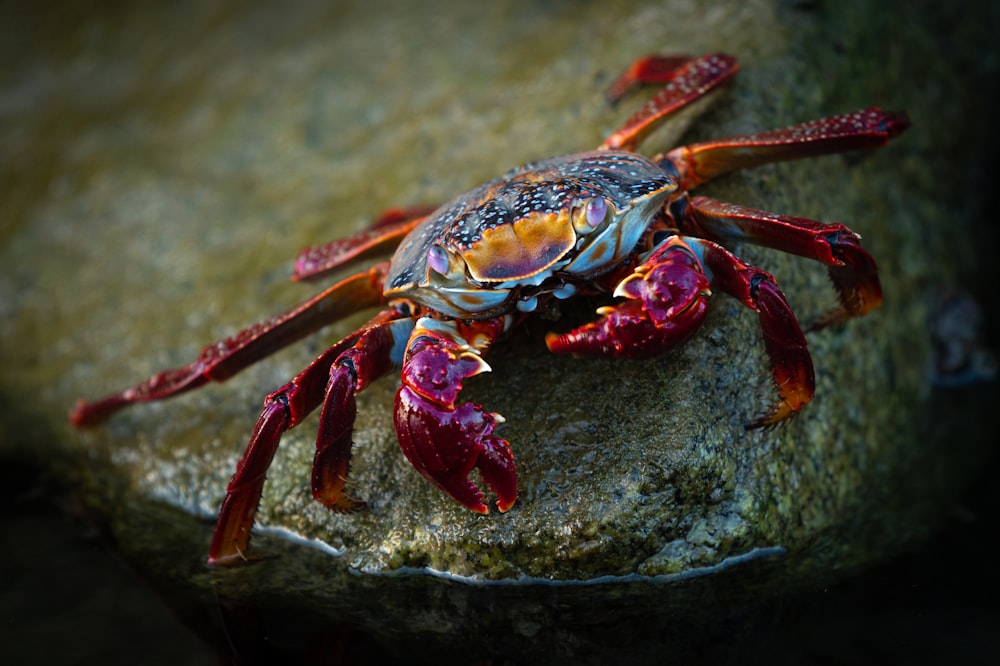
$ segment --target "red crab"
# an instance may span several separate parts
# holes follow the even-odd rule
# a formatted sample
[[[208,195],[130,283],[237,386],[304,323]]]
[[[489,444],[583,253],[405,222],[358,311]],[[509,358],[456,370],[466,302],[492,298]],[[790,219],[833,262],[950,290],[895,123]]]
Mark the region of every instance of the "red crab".
[[[347,278],[288,311],[205,348],[196,361],[94,402],[79,402],[69,417],[75,426],[93,425],[131,403],[162,399],[232,375],[269,354],[358,309],[383,308],[369,323],[328,349],[294,379],[269,395],[222,504],[208,562],[229,565],[244,560],[265,477],[282,434],[322,404],[312,476],[313,496],[333,511],[352,511],[362,503],[345,493],[356,408],[355,394],[394,367],[401,367],[401,385],[395,399],[394,425],[405,456],[421,474],[466,508],[486,514],[482,491],[468,478],[474,467],[495,495],[501,512],[510,509],[517,497],[515,462],[507,441],[495,433],[503,418],[473,403],[455,404],[464,379],[490,369],[482,357],[493,341],[545,301],[610,291],[617,301],[597,311],[598,319],[572,331],[545,337],[550,351],[581,356],[650,357],[690,339],[705,318],[711,286],[728,293],[758,313],[778,400],[748,428],[771,426],[797,413],[814,395],[814,373],[804,334],[771,275],[740,260],[725,247],[733,241],[750,242],[826,263],[841,306],[812,326],[816,329],[867,313],[880,305],[882,295],[875,262],[848,227],[747,208],[689,194],[696,186],[731,171],[771,162],[881,146],[908,127],[906,115],[873,108],[784,128],[680,147],[649,159],[632,151],[666,117],[718,87],[739,69],[731,56],[716,54],[696,58],[652,56],[638,60],[608,91],[613,102],[638,83],[663,83],[664,88],[595,151],[557,157],[525,165],[463,194],[435,210],[417,208],[392,210],[357,236],[301,251],[294,268],[293,280],[316,279],[356,261],[396,249],[391,258]]]

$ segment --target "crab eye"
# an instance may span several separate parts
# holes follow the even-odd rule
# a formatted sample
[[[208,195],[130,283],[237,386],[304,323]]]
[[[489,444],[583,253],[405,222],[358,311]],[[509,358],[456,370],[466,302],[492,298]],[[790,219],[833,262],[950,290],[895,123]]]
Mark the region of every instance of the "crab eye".
[[[427,251],[427,260],[430,268],[442,275],[447,275],[449,270],[449,261],[446,250],[442,246],[434,245]]]
[[[585,234],[592,231],[602,224],[607,214],[607,202],[600,196],[588,199],[579,201],[573,220],[574,227],[578,233]]]
[[[607,211],[607,205],[604,199],[600,197],[596,197],[589,200],[586,207],[586,219],[588,224],[593,228],[599,226],[605,219]]]

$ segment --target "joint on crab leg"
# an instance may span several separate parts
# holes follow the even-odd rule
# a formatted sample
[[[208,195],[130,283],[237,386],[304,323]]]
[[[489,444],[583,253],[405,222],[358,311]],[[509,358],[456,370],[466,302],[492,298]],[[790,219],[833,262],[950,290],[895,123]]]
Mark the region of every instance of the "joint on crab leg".
[[[329,509],[338,513],[354,511],[365,503],[349,495],[344,490],[348,474],[351,451],[353,427],[357,411],[355,395],[399,363],[403,345],[413,327],[413,319],[408,317],[368,328],[351,347],[339,355],[330,372],[319,423],[312,475],[313,497]]]
[[[495,427],[504,421],[499,414],[485,411],[480,405],[469,403],[455,404],[464,379],[490,369],[480,356],[511,323],[511,317],[504,317],[487,320],[466,322],[425,318],[419,319],[409,341],[402,370],[402,384],[397,394],[395,406],[395,428],[403,452],[412,465],[426,478],[462,505],[479,513],[488,513],[482,493],[468,477],[473,469],[478,469],[483,480],[497,497],[496,503],[500,511],[507,511],[516,502],[517,486],[515,463],[507,441],[492,434]]]
[[[909,127],[909,119],[904,112],[884,111],[876,107],[807,122],[787,127],[678,147],[653,159],[679,175],[679,189],[687,190],[732,171],[770,163],[849,151],[881,147]]]
[[[708,307],[709,282],[697,256],[679,236],[671,236],[657,247],[633,273],[618,284],[614,296],[627,299],[620,303],[598,309],[599,319],[565,334],[550,333],[546,337],[546,345],[554,353],[571,353],[578,356],[602,356],[632,358],[647,358],[671,349],[686,341],[702,323]]]
[[[812,400],[815,387],[814,371],[806,340],[790,306],[771,275],[743,262],[714,242],[696,238],[685,238],[699,252],[706,269],[712,274],[712,284],[741,301],[745,305],[758,313],[765,349],[770,361],[773,380],[778,392],[779,400],[763,415],[747,425],[748,429],[774,426],[797,413]]]
[[[662,90],[604,141],[600,148],[615,150],[634,150],[639,143],[671,115],[686,106],[702,98],[726,81],[739,70],[734,57],[724,54],[711,54],[684,62],[661,77],[647,80],[666,83]],[[626,89],[636,83],[648,81],[645,79],[634,79],[627,71],[611,89]],[[669,57],[662,62],[669,64]],[[653,68],[658,66],[654,59]]]
[[[882,292],[876,263],[870,254],[861,247],[859,235],[843,224],[822,222],[749,208],[704,197],[682,198],[673,204],[672,210],[683,231],[704,238],[720,241],[746,241],[825,263],[842,305],[809,325],[806,331],[813,331],[842,322],[852,317],[860,317],[878,308],[882,301]]]
[[[606,89],[605,96],[608,102],[613,105],[618,103],[628,92],[637,87],[645,84],[668,83],[675,75],[676,70],[694,58],[688,55],[660,55],[654,54],[638,58]]]
[[[828,274],[838,294],[841,306],[812,322],[806,329],[810,332],[841,323],[852,317],[860,317],[881,306],[883,296],[876,263],[873,257],[860,246],[859,237],[853,232],[839,236],[831,242],[835,256],[840,260],[841,264],[828,267]]]

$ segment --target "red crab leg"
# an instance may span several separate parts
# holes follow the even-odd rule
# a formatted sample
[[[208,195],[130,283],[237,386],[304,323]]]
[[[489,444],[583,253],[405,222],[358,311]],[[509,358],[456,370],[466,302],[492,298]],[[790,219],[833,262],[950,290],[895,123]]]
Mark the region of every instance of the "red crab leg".
[[[659,79],[666,82],[666,86],[618,129],[606,139],[600,148],[616,150],[634,150],[639,143],[671,114],[703,97],[723,83],[739,70],[734,57],[723,54],[710,54],[687,62],[673,70],[668,77]],[[652,68],[659,66],[654,59]],[[630,77],[627,72],[622,78]]]
[[[122,408],[134,403],[164,399],[199,387],[210,381],[221,382],[268,355],[353,312],[384,303],[382,288],[388,264],[384,263],[346,279],[288,311],[244,329],[235,335],[205,347],[197,360],[185,366],[161,372],[142,383],[93,402],[79,401],[68,416],[74,426],[90,426],[100,423]]]
[[[614,294],[627,300],[598,310],[601,318],[566,334],[549,334],[545,341],[552,352],[635,358],[643,358],[661,353],[686,341],[697,329],[705,315],[709,282],[735,297],[758,313],[765,343],[780,399],[768,412],[747,426],[753,428],[773,425],[795,414],[812,399],[814,388],[813,367],[804,336],[788,304],[770,275],[741,261],[717,244],[702,239],[672,236],[654,250],[647,260],[618,285]]]
[[[332,368],[326,389],[317,437],[312,477],[313,497],[335,513],[352,511],[362,506],[363,502],[346,494],[344,488],[348,473],[351,450],[353,445],[352,434],[357,411],[355,395],[384,374],[393,366],[399,366],[406,342],[414,327],[414,318],[406,317],[385,325],[376,326],[365,331],[351,347],[338,356]]]
[[[679,189],[689,190],[709,180],[732,171],[774,162],[817,156],[846,151],[880,147],[909,127],[909,121],[905,113],[884,111],[875,106],[868,109],[812,121],[784,128],[681,146],[653,159],[674,168],[679,177]]]
[[[479,470],[482,478],[495,494],[499,511],[506,511],[516,502],[517,486],[515,463],[507,441],[492,434],[497,424],[504,422],[501,415],[485,411],[480,405],[469,403],[455,404],[464,379],[490,369],[480,356],[511,323],[510,316],[490,320],[467,322],[420,319],[411,337],[402,369],[402,384],[397,394],[395,409],[395,428],[402,450],[413,466],[426,478],[462,505],[479,513],[488,513],[482,493],[468,477],[474,467]]]
[[[827,265],[832,282],[837,290],[841,306],[812,324],[807,330],[817,330],[826,326],[842,322],[849,318],[862,316],[879,307],[882,301],[882,292],[875,261],[859,244],[860,236],[844,225],[838,223],[828,224],[804,218],[788,216],[717,201],[706,197],[695,197],[677,202],[673,210],[684,233],[721,242],[732,241],[746,241],[819,261]]]
[[[295,281],[313,281],[327,276],[336,270],[353,263],[387,253],[393,250],[410,231],[424,221],[429,214],[436,209],[431,206],[414,206],[405,208],[394,208],[387,211],[378,218],[365,230],[349,238],[335,240],[324,245],[303,248],[296,257],[291,277]]]
[[[246,560],[252,526],[264,485],[267,471],[271,464],[283,433],[298,424],[330,395],[329,387],[332,367],[342,358],[367,341],[373,343],[373,355],[389,354],[381,339],[403,314],[395,310],[388,310],[379,314],[364,327],[328,349],[292,380],[267,396],[246,449],[238,462],[221,506],[207,563],[214,565],[226,565],[237,564]],[[339,463],[323,454],[318,443],[317,464],[323,465]],[[324,470],[319,476],[327,476],[332,470]],[[383,362],[379,359],[373,364],[380,367]],[[346,460],[343,471],[346,475]]]
[[[685,237],[685,241],[700,253],[703,264],[711,274],[711,282],[740,301],[758,314],[765,347],[772,366],[772,376],[780,399],[763,415],[748,425],[747,429],[772,426],[794,415],[812,400],[815,387],[814,371],[806,341],[794,314],[772,276],[764,271],[745,263],[716,243],[702,239]]]
[[[611,104],[615,104],[631,90],[640,85],[658,83],[668,83],[675,75],[675,70],[695,58],[688,55],[673,55],[667,56],[654,54],[641,57],[633,62],[605,91],[606,98]]]
[[[571,353],[578,356],[607,356],[619,358],[646,358],[660,354],[685,342],[700,327],[706,313],[709,282],[695,253],[677,236],[672,236],[654,251],[643,264],[635,268],[634,272],[618,284],[614,296],[627,299],[615,305],[599,308],[597,312],[601,317],[595,321],[564,334],[549,333],[546,337],[546,345],[553,353]]]

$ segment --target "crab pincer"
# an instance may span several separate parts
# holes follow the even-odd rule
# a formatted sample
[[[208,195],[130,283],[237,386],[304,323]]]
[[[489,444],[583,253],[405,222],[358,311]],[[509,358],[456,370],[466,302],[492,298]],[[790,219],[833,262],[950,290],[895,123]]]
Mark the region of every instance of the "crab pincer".
[[[613,295],[626,298],[616,305],[600,307],[597,311],[600,318],[565,334],[550,333],[546,337],[546,345],[553,353],[569,353],[579,356],[605,356],[617,358],[647,358],[660,354],[685,342],[701,325],[708,308],[709,281],[698,259],[688,246],[673,235],[653,252],[645,262],[619,283]]]
[[[516,502],[517,482],[514,458],[507,441],[493,434],[495,427],[504,421],[501,416],[473,403],[455,404],[464,379],[490,369],[477,350],[445,327],[422,328],[418,323],[407,352],[402,371],[402,384],[396,396],[394,417],[397,436],[403,453],[420,474],[468,509],[484,514],[489,512],[482,493],[468,477],[473,469],[478,469],[484,482],[496,493],[498,510],[505,512]],[[427,324],[442,324],[430,319]]]

